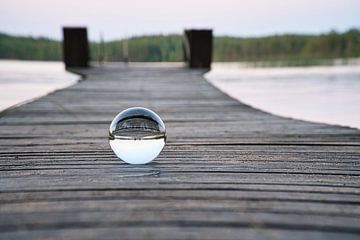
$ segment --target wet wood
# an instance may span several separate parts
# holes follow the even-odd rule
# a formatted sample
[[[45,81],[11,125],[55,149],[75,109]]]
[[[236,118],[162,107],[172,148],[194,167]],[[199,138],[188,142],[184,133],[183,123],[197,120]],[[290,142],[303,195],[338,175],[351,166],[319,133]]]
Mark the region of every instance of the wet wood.
[[[69,88],[55,92],[30,103],[3,113],[0,122],[0,239],[116,239],[120,237],[126,239],[345,239],[360,239],[360,130],[283,118],[260,111],[238,102],[211,86],[203,77],[203,71],[190,70],[177,65],[141,64],[119,65],[109,64],[104,67],[82,70],[88,78]],[[142,166],[127,165],[116,158],[109,147],[107,138],[109,123],[118,112],[130,106],[143,106],[154,110],[162,117],[167,127],[168,141],[164,150],[158,158],[150,164]]]

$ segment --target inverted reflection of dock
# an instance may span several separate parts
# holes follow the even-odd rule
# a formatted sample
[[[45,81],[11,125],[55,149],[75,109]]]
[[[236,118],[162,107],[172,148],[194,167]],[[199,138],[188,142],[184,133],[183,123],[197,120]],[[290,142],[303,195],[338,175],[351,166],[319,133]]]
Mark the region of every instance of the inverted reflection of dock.
[[[88,77],[74,86],[56,92],[6,113],[0,120],[0,157],[1,161],[0,208],[0,239],[34,239],[49,238],[79,239],[83,238],[100,239],[108,238],[165,239],[250,239],[254,238],[295,239],[337,239],[348,238],[358,239],[360,232],[360,180],[359,176],[360,134],[358,130],[281,118],[251,108],[232,99],[213,87],[203,78],[201,70],[190,70],[177,65],[138,64],[115,65],[79,70]],[[158,112],[167,126],[168,142],[160,156],[151,164],[143,166],[130,166],[117,159],[110,149],[107,138],[109,125],[113,117],[120,111],[131,106],[144,106]]]

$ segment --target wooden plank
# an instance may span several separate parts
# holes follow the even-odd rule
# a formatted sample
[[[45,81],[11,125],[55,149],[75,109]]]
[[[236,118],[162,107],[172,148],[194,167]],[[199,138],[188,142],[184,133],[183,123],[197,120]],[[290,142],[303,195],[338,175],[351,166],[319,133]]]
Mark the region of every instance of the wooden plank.
[[[360,130],[283,118],[260,111],[238,102],[211,86],[202,76],[203,71],[185,69],[176,65],[138,64],[123,65],[109,64],[101,68],[81,69],[88,78],[75,85],[4,113],[0,119],[0,239],[75,239],[84,238],[93,239],[106,238],[115,239],[119,236],[130,239],[148,238],[153,239],[252,239],[256,238],[295,239],[359,239],[360,232]],[[156,160],[146,166],[130,166],[118,160],[109,147],[107,137],[108,126],[113,117],[120,111],[131,106],[145,106],[159,113],[167,126],[168,142],[164,150]]]

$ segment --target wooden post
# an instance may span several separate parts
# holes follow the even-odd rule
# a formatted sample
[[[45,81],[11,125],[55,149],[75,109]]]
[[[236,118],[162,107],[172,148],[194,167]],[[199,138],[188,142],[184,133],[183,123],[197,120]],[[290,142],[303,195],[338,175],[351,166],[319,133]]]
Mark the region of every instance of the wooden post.
[[[65,64],[66,68],[71,67],[89,67],[89,47],[87,35],[87,29],[84,27],[63,27],[63,60]]]
[[[184,33],[183,43],[184,51],[184,59],[188,64],[189,68],[210,68],[212,60],[212,53],[213,41],[212,30],[196,30],[190,29],[192,30],[185,30]]]

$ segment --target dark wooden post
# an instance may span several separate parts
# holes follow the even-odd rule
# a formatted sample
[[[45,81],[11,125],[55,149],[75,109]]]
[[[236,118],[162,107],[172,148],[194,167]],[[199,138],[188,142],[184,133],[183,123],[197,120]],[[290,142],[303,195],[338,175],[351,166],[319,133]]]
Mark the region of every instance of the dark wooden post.
[[[212,53],[213,41],[212,30],[185,30],[183,39],[184,55],[184,59],[188,64],[189,68],[210,68],[212,60]]]
[[[89,67],[89,47],[87,35],[87,29],[84,27],[63,27],[63,60],[66,67]]]

